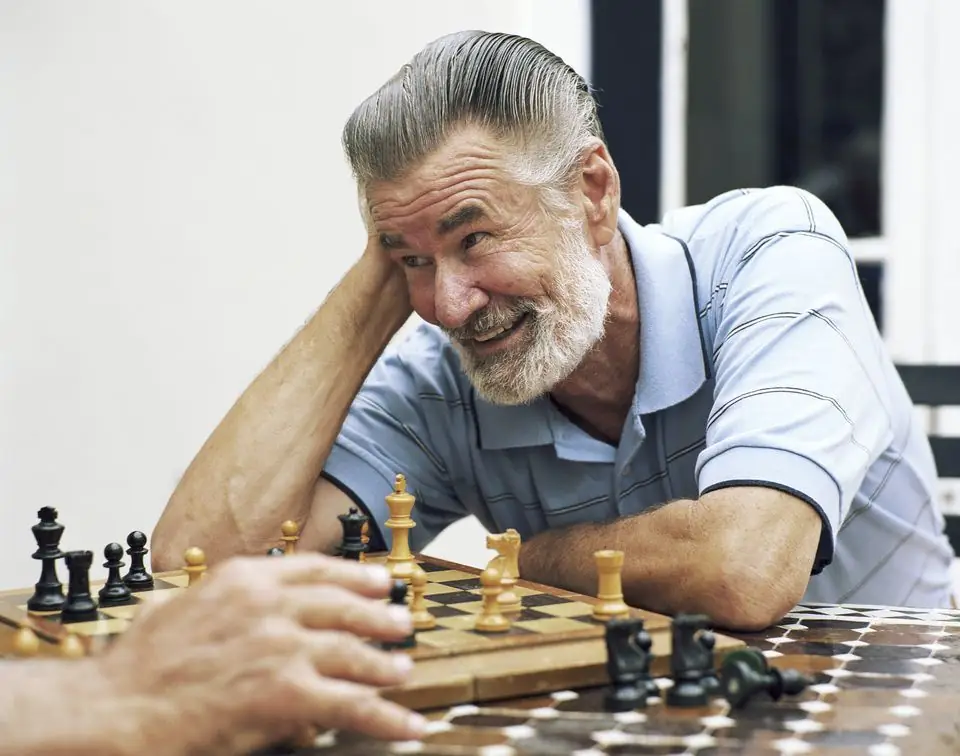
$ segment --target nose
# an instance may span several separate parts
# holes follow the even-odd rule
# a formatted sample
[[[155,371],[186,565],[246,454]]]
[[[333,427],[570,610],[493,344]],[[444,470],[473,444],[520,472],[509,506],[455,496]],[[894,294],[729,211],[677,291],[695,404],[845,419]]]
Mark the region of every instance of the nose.
[[[437,322],[444,328],[451,329],[462,327],[469,319],[471,315],[487,305],[489,298],[484,291],[477,287],[469,271],[457,268],[449,264],[437,265],[435,277],[434,305]]]

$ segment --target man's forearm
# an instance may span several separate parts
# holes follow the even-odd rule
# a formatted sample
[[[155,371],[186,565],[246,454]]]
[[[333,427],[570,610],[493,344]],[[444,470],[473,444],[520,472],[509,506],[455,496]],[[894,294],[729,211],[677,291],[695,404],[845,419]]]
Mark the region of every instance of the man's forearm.
[[[403,278],[386,260],[367,250],[304,327],[252,383],[213,432],[182,478],[153,533],[153,567],[157,570],[180,568],[183,550],[196,544],[203,547],[211,563],[235,553],[256,553],[277,541],[281,521],[291,519],[303,522],[307,517],[313,488],[356,393],[384,347],[411,314]]]
[[[740,620],[741,605],[740,585],[726,558],[728,552],[719,533],[711,532],[697,501],[676,500],[651,512],[604,523],[588,523],[538,534],[522,546],[520,557],[520,574],[524,578],[596,597],[598,587],[598,575],[594,558],[594,552],[610,549],[624,552],[622,582],[625,601],[631,606],[670,615],[680,612],[706,612],[721,624],[734,625]]]
[[[159,744],[174,745],[169,731],[151,745],[141,739],[157,713],[150,711],[150,707],[127,696],[117,696],[99,675],[94,660],[69,661],[37,660],[0,662],[0,756],[131,756],[139,753],[164,754],[177,753]]]

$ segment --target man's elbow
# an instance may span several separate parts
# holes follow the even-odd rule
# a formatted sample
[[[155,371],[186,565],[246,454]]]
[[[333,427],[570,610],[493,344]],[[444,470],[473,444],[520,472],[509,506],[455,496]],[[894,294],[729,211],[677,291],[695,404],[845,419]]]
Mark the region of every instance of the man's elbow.
[[[776,624],[800,602],[806,590],[808,575],[798,574],[772,574],[759,570],[753,565],[733,567],[725,570],[706,586],[705,611],[716,626],[730,630],[746,632],[760,631]]]

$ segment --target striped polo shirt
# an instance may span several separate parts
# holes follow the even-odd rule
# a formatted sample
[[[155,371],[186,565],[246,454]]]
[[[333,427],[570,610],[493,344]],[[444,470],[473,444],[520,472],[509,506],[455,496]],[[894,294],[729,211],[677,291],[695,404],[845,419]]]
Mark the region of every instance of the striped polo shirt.
[[[829,208],[809,193],[789,187],[729,191],[707,203],[677,210],[657,224],[642,226],[621,210],[618,223],[632,256],[640,313],[640,370],[631,410],[617,446],[595,439],[565,417],[547,397],[523,406],[496,406],[479,397],[460,368],[457,355],[443,332],[425,323],[384,351],[353,403],[323,473],[366,509],[378,527],[381,547],[390,547],[385,499],[396,473],[403,472],[417,500],[411,546],[420,551],[449,524],[472,514],[492,533],[515,527],[526,540],[543,530],[635,514],[675,499],[692,499],[723,486],[768,486],[795,494],[819,511],[823,525],[818,554],[804,600],[931,607],[949,605],[951,549],[935,499],[936,473],[930,448],[863,296],[844,232]]]

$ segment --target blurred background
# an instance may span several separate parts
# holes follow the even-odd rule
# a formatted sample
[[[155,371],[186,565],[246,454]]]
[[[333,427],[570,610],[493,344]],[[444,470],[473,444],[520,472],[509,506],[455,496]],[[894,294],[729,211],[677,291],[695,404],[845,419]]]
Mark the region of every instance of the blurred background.
[[[829,204],[849,232],[865,291],[894,358],[901,363],[960,363],[960,340],[952,307],[960,282],[960,244],[953,225],[960,208],[960,88],[955,84],[960,67],[960,3],[946,0],[356,0],[346,4],[287,0],[109,1],[0,0],[0,588],[30,585],[38,575],[31,529],[39,506],[54,505],[67,528],[62,546],[95,550],[137,528],[149,534],[185,466],[238,395],[310,315],[359,254],[364,240],[354,189],[339,146],[340,126],[353,108],[427,41],[463,27],[508,31],[533,37],[562,56],[597,88],[611,150],[621,172],[625,208],[642,222],[734,187],[790,183],[812,190]],[[483,532],[469,519],[445,532],[430,551],[470,563],[484,564]],[[960,429],[951,410],[917,411],[930,429]],[[951,481],[943,482],[944,507],[956,512]]]

